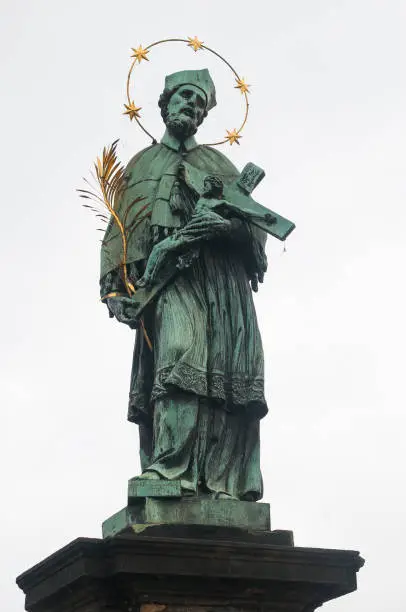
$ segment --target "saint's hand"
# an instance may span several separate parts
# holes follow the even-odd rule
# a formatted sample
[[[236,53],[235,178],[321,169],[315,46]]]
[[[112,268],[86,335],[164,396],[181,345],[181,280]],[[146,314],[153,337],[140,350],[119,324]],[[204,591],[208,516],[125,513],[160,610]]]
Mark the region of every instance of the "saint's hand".
[[[184,228],[179,233],[186,238],[209,239],[229,233],[231,228],[231,222],[208,207],[202,206],[201,207],[198,202],[195,212],[190,220]]]
[[[191,219],[182,229],[178,230],[172,235],[155,245],[150,254],[145,271],[141,279],[136,283],[137,287],[149,287],[156,283],[163,268],[172,262],[173,267],[177,265],[176,256],[186,252],[203,240],[208,240],[215,237],[221,236],[229,232],[231,227],[230,221],[224,218],[212,210],[203,206],[197,208]]]
[[[154,246],[148,259],[145,271],[141,279],[136,284],[137,287],[148,287],[156,282],[162,269],[169,261],[172,253],[177,249],[179,245],[177,240],[173,236],[169,236]]]
[[[132,299],[128,297],[113,297],[107,298],[106,302],[109,310],[118,321],[125,324],[129,325],[131,329],[136,329],[138,326],[138,322],[135,316],[135,312],[134,303]]]

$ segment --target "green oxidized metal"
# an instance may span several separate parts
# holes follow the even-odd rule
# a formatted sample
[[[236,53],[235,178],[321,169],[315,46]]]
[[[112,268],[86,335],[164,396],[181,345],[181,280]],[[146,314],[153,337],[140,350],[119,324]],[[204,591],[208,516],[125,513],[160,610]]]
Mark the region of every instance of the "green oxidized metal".
[[[119,215],[127,214],[127,226],[134,226],[128,237],[126,265],[130,281],[139,288],[132,298],[111,297],[106,300],[111,315],[134,328],[142,322],[145,333],[136,333],[130,390],[129,419],[139,425],[142,481],[179,482],[182,496],[199,495],[214,499],[258,500],[262,497],[259,421],[267,412],[264,390],[264,357],[252,295],[262,281],[266,268],[265,244],[266,232],[283,240],[295,225],[254,201],[250,193],[265,173],[250,163],[241,174],[225,156],[215,149],[197,144],[193,135],[215,102],[214,84],[206,70],[179,72],[169,77],[159,103],[167,129],[161,141],[140,152],[129,162],[125,173],[126,187],[115,207]],[[110,223],[105,236],[101,256],[101,295],[124,291],[118,267],[122,246],[118,230]],[[138,222],[143,207],[143,221]]]

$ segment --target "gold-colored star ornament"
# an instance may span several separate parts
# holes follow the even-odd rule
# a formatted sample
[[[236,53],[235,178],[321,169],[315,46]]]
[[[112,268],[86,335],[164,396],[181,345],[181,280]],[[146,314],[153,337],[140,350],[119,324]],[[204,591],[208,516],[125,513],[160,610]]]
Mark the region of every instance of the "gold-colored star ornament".
[[[195,52],[202,48],[203,42],[198,39],[196,35],[194,38],[188,37],[188,46],[192,47]]]
[[[150,51],[144,48],[143,48],[141,44],[137,49],[132,47],[133,55],[130,57],[134,57],[140,64],[143,59],[149,61],[149,59],[147,55]]]
[[[131,104],[124,104],[126,111],[125,109],[124,115],[128,115],[131,121],[135,119],[141,118],[140,117],[139,111],[141,110],[141,107],[136,107],[134,101],[133,101],[129,103]]]
[[[235,143],[241,144],[242,133],[247,122],[249,111],[249,97],[251,86],[246,81],[221,54],[211,48],[196,36],[192,36],[181,38],[168,38],[156,41],[145,46],[141,45],[137,47],[132,48],[132,57],[126,83],[126,97],[125,114],[139,126],[146,135],[150,137],[153,143],[157,142],[153,135],[149,132],[143,124],[139,114],[140,108],[136,107],[132,96],[136,94],[131,93],[131,87],[133,75],[137,73],[136,68],[144,60],[150,61],[149,51],[159,45],[170,43],[182,43],[183,48],[189,47],[195,52],[203,50],[216,56],[216,58],[224,62],[233,74],[230,85],[239,90],[243,96],[244,112],[244,117],[240,126],[229,131],[216,142],[206,143],[209,146],[216,146],[228,143],[231,145]]]
[[[232,145],[234,143],[240,144],[239,141],[240,137],[241,139],[242,137],[235,128],[231,131],[227,130],[227,134],[225,137],[225,139],[229,141],[230,145]]]
[[[242,94],[246,93],[250,93],[249,89],[250,85],[246,83],[244,78],[235,78],[237,85],[234,87],[240,90]]]

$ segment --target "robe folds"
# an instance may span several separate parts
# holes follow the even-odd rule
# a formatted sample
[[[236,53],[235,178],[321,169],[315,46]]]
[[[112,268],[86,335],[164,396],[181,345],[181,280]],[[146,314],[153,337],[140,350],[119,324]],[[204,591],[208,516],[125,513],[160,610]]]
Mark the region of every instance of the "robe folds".
[[[264,390],[264,357],[249,280],[260,267],[256,257],[264,245],[264,234],[244,222],[243,230],[222,238],[203,241],[191,265],[179,271],[143,313],[143,323],[153,346],[151,352],[143,333],[137,331],[132,368],[128,419],[140,425],[140,446],[142,469],[158,472],[163,478],[180,478],[186,491],[195,492],[201,484],[214,494],[224,493],[240,499],[259,499],[262,495],[262,482],[259,466],[259,421],[267,412]],[[135,281],[142,273],[154,243],[186,224],[193,211],[199,196],[187,182],[179,169],[184,161],[205,174],[218,176],[228,184],[240,174],[227,158],[216,150],[206,146],[198,146],[192,137],[183,146],[167,133],[162,142],[140,152],[128,164],[125,175],[127,185],[116,206],[119,216],[127,212],[126,223],[130,230],[127,251],[127,266],[131,280]],[[121,239],[115,225],[110,222],[103,243],[101,258],[101,291],[103,295],[120,288],[120,278],[117,271],[122,255]]]

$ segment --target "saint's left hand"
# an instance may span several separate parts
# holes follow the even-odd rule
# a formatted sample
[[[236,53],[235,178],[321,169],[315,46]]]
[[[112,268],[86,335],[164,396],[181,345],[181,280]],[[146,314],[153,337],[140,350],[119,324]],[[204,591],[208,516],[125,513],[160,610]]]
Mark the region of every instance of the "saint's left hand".
[[[134,301],[129,297],[118,296],[114,297],[107,298],[106,302],[109,310],[111,313],[118,321],[127,325],[132,329],[137,329],[138,325],[138,321],[135,316]]]
[[[156,281],[162,268],[168,261],[170,253],[174,251],[177,247],[177,242],[175,238],[171,236],[169,236],[154,246],[148,259],[145,271],[142,277],[136,284],[137,287],[149,287]]]
[[[163,267],[169,262],[171,255],[175,252],[186,250],[201,241],[223,235],[229,232],[231,227],[231,223],[215,212],[205,207],[197,210],[187,224],[173,235],[166,238],[154,246],[149,257],[145,271],[142,277],[137,283],[137,287],[149,287],[156,282]],[[177,265],[174,261],[173,265]]]
[[[195,212],[190,220],[185,227],[180,230],[179,233],[186,238],[187,237],[199,239],[208,239],[229,233],[231,226],[230,221],[209,208],[205,207],[199,207],[199,203]]]

